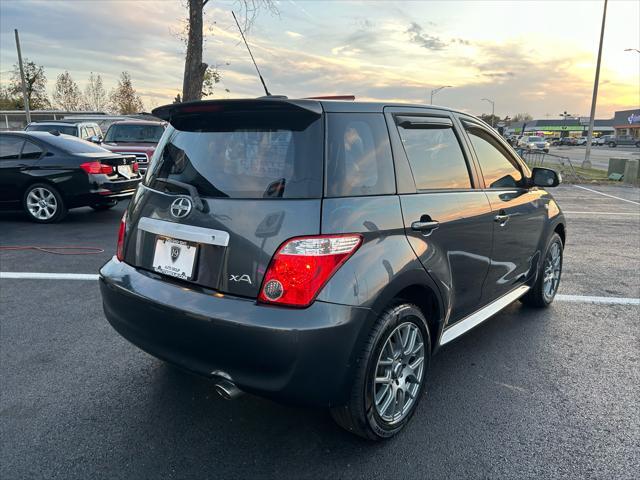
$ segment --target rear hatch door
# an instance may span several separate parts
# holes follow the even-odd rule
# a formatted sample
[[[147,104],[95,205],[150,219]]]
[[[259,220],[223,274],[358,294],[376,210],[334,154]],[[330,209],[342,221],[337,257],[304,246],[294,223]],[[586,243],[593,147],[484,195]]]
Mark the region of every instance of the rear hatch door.
[[[272,255],[285,240],[295,236],[319,234],[320,230],[323,160],[323,124],[320,103],[311,102],[301,105],[284,101],[227,101],[186,104],[162,116],[172,123],[159,144],[150,169],[129,210],[129,223],[125,249],[125,261],[139,268],[156,272],[168,281],[175,281],[214,289],[220,292],[255,298]]]

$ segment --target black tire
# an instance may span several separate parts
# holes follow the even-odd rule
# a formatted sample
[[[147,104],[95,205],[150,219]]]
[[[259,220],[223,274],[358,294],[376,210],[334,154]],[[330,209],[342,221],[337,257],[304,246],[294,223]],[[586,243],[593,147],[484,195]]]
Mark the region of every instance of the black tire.
[[[609,142],[608,145],[610,148],[614,148],[616,147],[616,143],[614,142]]]
[[[115,199],[114,201],[107,203],[103,203],[91,205],[90,206],[93,210],[98,211],[105,211],[110,209],[116,206],[118,202]]]
[[[563,259],[563,244],[560,236],[554,232],[551,236],[544,251],[544,254],[540,263],[536,280],[532,287],[521,299],[522,303],[537,308],[547,308],[552,302],[556,295],[561,278]],[[547,260],[554,245],[559,245],[559,270],[557,273],[557,282],[552,294],[550,296],[545,293],[544,285],[545,275],[545,267],[547,264]]]
[[[380,440],[390,438],[397,434],[409,421],[418,407],[425,385],[431,351],[431,341],[426,319],[418,307],[407,303],[402,303],[393,306],[385,310],[378,318],[357,361],[357,369],[348,404],[330,409],[332,416],[338,425],[350,432],[370,440]],[[418,388],[414,396],[413,404],[401,420],[392,424],[386,421],[379,415],[375,406],[374,395],[374,382],[379,358],[387,340],[397,327],[406,323],[412,323],[418,327],[422,337],[424,349],[424,366]]]
[[[67,215],[67,209],[62,197],[55,187],[45,183],[36,183],[29,186],[25,192],[23,198],[23,207],[28,217],[33,221],[39,223],[53,223],[61,221]],[[35,198],[45,197],[51,199],[47,194],[52,196],[55,202],[51,201],[51,204],[55,203],[55,207],[52,211],[49,207],[46,214],[40,214],[37,212],[43,212],[42,208],[38,209],[33,202]]]

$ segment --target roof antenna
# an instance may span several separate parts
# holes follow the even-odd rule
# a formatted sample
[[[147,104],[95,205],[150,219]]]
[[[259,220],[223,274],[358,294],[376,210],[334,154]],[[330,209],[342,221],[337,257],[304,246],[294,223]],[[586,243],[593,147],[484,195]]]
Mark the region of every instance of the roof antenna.
[[[267,96],[272,96],[268,90],[264,80],[261,74],[254,58],[245,37],[243,32],[236,17],[234,12],[232,10],[232,14],[240,33],[248,51],[250,55],[257,72],[260,80]]]

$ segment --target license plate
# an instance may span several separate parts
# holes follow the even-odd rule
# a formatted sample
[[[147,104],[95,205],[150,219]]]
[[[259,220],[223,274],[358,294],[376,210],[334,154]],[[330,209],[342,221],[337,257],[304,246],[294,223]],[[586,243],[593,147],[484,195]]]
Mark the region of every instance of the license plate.
[[[192,278],[197,249],[197,245],[193,245],[181,240],[161,237],[156,242],[153,264],[154,270],[160,273],[189,281]]]
[[[132,177],[133,175],[133,171],[131,165],[118,165],[117,168],[118,173],[128,179]]]

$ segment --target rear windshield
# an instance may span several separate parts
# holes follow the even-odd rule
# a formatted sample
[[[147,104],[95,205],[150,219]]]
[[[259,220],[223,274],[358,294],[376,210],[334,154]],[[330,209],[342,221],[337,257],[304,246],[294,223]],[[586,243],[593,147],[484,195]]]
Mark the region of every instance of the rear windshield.
[[[158,143],[164,131],[164,127],[161,125],[156,125],[144,124],[140,125],[130,124],[112,124],[107,132],[104,140],[105,142],[138,143]]]
[[[39,139],[44,141],[65,152],[74,154],[79,153],[110,153],[109,151],[93,143],[86,141],[74,136],[67,135],[61,134],[63,135],[52,135],[45,137],[38,137]]]
[[[52,132],[56,131],[64,134],[77,136],[77,128],[72,125],[48,125],[36,124],[27,126],[26,131],[39,131]]]
[[[299,116],[273,112],[268,115],[262,115],[244,112],[213,117],[204,117],[200,125],[191,123],[189,131],[178,130],[170,126],[160,142],[145,183],[152,188],[163,191],[182,191],[179,187],[157,180],[170,179],[193,185],[203,196],[253,199],[262,198],[320,198],[322,193],[323,133],[322,121],[319,117],[306,115]]]

